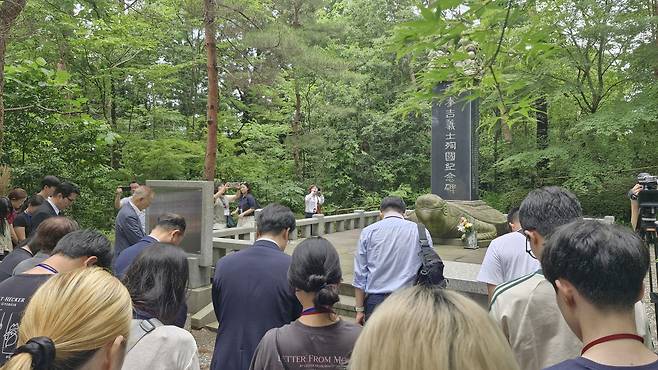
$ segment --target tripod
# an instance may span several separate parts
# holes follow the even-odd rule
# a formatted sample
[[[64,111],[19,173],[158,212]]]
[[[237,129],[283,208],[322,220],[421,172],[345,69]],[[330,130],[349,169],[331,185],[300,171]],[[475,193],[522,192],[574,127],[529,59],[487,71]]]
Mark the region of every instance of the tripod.
[[[652,189],[643,190],[638,193],[639,213],[639,217],[636,230],[644,241],[649,251],[653,250],[654,254],[653,263],[650,264],[649,271],[650,302],[654,304],[655,314],[658,323],[658,293],[654,288],[654,275],[658,275],[658,244],[656,243],[658,238],[657,227],[657,221],[656,217],[658,208],[658,190]]]

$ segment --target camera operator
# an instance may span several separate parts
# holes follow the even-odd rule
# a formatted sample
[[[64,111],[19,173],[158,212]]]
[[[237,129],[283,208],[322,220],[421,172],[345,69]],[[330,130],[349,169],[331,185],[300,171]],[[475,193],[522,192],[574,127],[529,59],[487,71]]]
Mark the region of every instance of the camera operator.
[[[320,213],[319,211],[321,206],[324,202],[324,197],[322,194],[320,189],[315,185],[311,185],[309,188],[309,193],[305,197],[305,218],[312,218],[314,214]]]

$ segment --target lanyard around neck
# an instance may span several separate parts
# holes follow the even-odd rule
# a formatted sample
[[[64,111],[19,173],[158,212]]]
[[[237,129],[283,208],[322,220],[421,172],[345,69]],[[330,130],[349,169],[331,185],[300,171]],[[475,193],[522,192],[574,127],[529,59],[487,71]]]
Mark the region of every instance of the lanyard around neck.
[[[639,341],[644,343],[644,339],[640,336],[633,334],[623,333],[621,334],[614,334],[602,337],[595,340],[589,343],[582,348],[581,355],[582,355],[588,350],[594,346],[607,342],[618,340],[627,339],[631,339]]]

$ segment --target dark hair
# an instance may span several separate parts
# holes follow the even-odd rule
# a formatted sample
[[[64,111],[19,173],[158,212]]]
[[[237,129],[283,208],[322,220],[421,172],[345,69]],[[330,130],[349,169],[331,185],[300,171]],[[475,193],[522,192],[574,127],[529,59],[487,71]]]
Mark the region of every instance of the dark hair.
[[[241,186],[243,185],[247,187],[248,191],[247,190],[247,194],[251,194],[252,193],[252,189],[250,184],[246,182],[245,182],[241,184]],[[243,196],[245,195],[240,195]]]
[[[66,235],[74,231],[79,230],[79,226],[75,220],[65,217],[58,216],[48,218],[39,224],[31,239],[27,244],[32,252],[35,253],[39,251],[46,253],[50,253],[61,239]]]
[[[8,223],[7,218],[13,209],[13,208],[9,199],[5,197],[0,197],[0,235],[5,235],[5,225]]]
[[[292,261],[288,271],[288,281],[292,287],[308,292],[315,292],[314,304],[316,309],[320,312],[332,312],[332,306],[339,301],[339,295],[338,286],[342,279],[342,274],[340,264],[339,256],[333,245],[326,239],[319,237],[313,237],[305,240],[296,247],[292,255]]]
[[[41,184],[41,189],[42,189],[46,186],[53,187],[57,187],[62,182],[55,176],[51,175],[47,175],[42,179]]]
[[[158,243],[145,248],[131,264],[125,274],[123,281],[129,292],[134,306],[138,309],[153,315],[166,325],[173,323],[181,306],[185,300],[185,294],[188,282],[189,270],[186,253],[180,248],[171,245]]]
[[[382,199],[380,206],[380,212],[384,212],[387,210],[394,210],[400,213],[404,214],[406,210],[406,205],[404,201],[399,197],[393,196],[389,196]]]
[[[14,188],[9,192],[7,197],[11,200],[17,200],[27,198],[28,194],[27,193],[24,189],[20,188]]]
[[[185,219],[181,216],[177,214],[171,213],[164,213],[158,217],[157,222],[155,227],[160,228],[171,231],[176,230],[180,230],[183,234],[186,229],[186,223]]]
[[[134,183],[139,185],[139,182],[137,180],[133,180],[131,181],[130,181],[129,185]]]
[[[555,280],[562,278],[570,282],[585,299],[600,309],[631,310],[639,298],[650,262],[649,252],[639,237],[628,229],[619,226],[607,224],[592,220],[578,220],[558,228],[546,243],[542,256],[542,267],[544,275],[548,281],[555,285]]]
[[[510,208],[507,214],[507,223],[509,224],[514,223],[519,221],[519,207],[514,207]]]
[[[70,258],[77,258],[91,256],[97,256],[97,261],[96,266],[109,269],[112,262],[112,255],[111,244],[108,238],[98,231],[90,229],[85,229],[71,232],[60,239],[53,250],[51,254],[60,254]]]
[[[29,197],[25,203],[25,209],[28,207],[32,206],[33,207],[37,207],[41,205],[45,202],[45,200],[42,196],[38,195],[34,195],[30,197]]]
[[[80,191],[78,187],[74,184],[67,182],[63,182],[58,185],[57,186],[53,194],[54,195],[61,194],[64,198],[68,197],[72,194],[76,194],[80,195]]]
[[[295,229],[296,223],[295,216],[289,208],[276,203],[272,203],[262,209],[256,218],[257,231],[261,233],[271,233],[278,234],[287,229],[292,233]]]
[[[554,186],[532,190],[521,204],[519,212],[519,219],[524,230],[535,230],[542,236],[546,238],[558,227],[582,217],[582,211],[581,206],[577,198],[570,192],[560,187]]]

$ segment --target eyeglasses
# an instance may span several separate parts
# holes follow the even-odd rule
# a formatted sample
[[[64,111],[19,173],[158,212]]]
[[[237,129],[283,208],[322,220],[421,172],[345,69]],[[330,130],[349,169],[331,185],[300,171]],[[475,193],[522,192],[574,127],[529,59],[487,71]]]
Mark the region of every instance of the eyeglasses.
[[[530,242],[530,238],[526,231],[531,231],[535,229],[530,229],[524,230],[522,229],[517,232],[519,232],[525,236],[526,240],[525,246],[525,250],[528,255],[534,259],[538,259],[537,258],[531,248]]]

